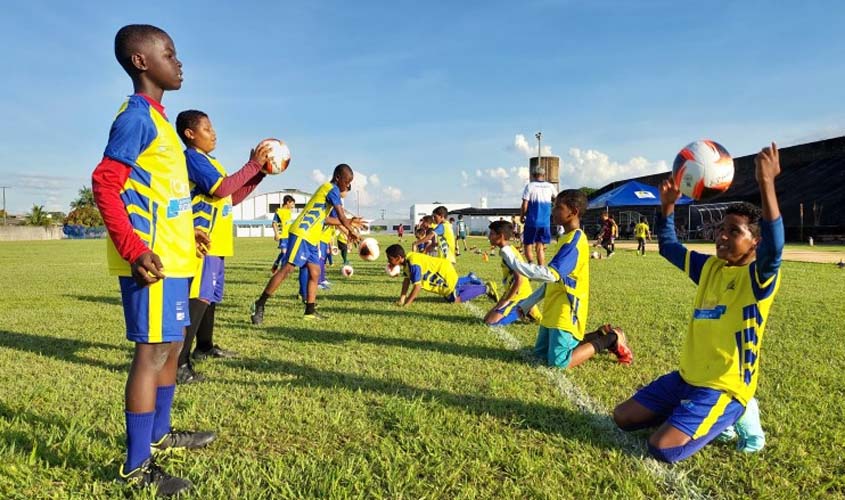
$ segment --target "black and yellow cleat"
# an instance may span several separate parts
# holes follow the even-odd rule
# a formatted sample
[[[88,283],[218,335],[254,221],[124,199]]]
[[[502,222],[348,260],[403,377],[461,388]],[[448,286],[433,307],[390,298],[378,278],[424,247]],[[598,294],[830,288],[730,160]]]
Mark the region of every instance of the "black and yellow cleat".
[[[158,453],[166,450],[195,449],[206,447],[216,439],[216,434],[212,432],[180,431],[171,429],[171,431],[163,436],[159,441],[151,444],[152,451]]]
[[[169,497],[177,495],[190,489],[193,485],[190,481],[169,474],[165,472],[155,463],[152,458],[149,458],[137,468],[127,473],[123,470],[122,464],[119,474],[120,480],[133,488],[140,489],[148,487],[154,487],[156,491],[156,495],[160,497]]]

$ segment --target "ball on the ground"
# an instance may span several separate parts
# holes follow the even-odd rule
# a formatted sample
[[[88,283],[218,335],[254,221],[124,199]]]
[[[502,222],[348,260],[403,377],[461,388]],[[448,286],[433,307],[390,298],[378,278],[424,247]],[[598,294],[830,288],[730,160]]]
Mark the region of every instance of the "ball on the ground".
[[[290,151],[288,147],[283,141],[275,139],[269,139],[263,142],[271,144],[271,149],[268,155],[268,159],[265,165],[265,172],[272,175],[279,174],[285,171],[289,165],[291,157]]]
[[[682,193],[696,200],[704,200],[722,193],[730,187],[734,174],[734,165],[732,157],[724,147],[712,140],[698,140],[684,147],[677,155],[674,161],[672,173],[674,181]]]
[[[344,265],[341,269],[341,274],[346,277],[350,277],[354,274],[354,270],[352,266],[347,264],[348,265]]]
[[[373,238],[366,238],[359,244],[359,255],[363,260],[368,261],[374,261],[379,258],[380,252],[379,245],[377,241]]]
[[[601,258],[601,254],[597,251],[593,251],[590,256],[593,259],[599,259]]]
[[[394,266],[390,266],[390,264],[388,264],[385,269],[387,274],[391,277],[395,277],[399,275],[401,272],[401,266],[398,265]]]

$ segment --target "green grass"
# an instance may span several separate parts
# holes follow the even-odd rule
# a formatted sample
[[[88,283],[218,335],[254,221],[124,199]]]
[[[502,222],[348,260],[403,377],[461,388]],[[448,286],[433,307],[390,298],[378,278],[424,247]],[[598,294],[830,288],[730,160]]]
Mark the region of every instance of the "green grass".
[[[178,388],[173,419],[176,427],[218,430],[220,439],[205,451],[172,455],[163,462],[167,470],[195,481],[195,498],[647,498],[688,495],[691,490],[705,496],[745,498],[845,496],[845,419],[842,326],[845,322],[845,272],[828,265],[785,262],[783,283],[772,312],[764,344],[759,397],[768,444],[760,454],[742,455],[729,444],[715,444],[676,466],[657,465],[641,456],[645,432],[626,437],[608,429],[607,412],[641,385],[676,367],[695,287],[654,252],[641,259],[624,250],[610,260],[592,261],[589,327],[612,321],[627,330],[636,356],[635,365],[623,368],[604,355],[562,375],[600,411],[588,412],[550,382],[547,376],[478,322],[471,307],[446,304],[428,293],[406,311],[392,306],[402,282],[384,275],[384,262],[367,264],[354,257],[355,277],[345,280],[331,267],[332,291],[320,294],[320,310],[331,317],[323,323],[304,322],[293,283],[285,283],[267,309],[264,327],[248,325],[247,307],[264,286],[274,254],[271,240],[239,239],[236,256],[228,261],[226,301],[218,308],[216,338],[223,347],[240,351],[241,359],[204,362],[197,367],[211,382]],[[103,241],[0,242],[0,498],[114,498],[125,493],[113,480],[123,459],[123,390],[132,347],[125,339],[116,280],[105,273]],[[500,271],[497,256],[485,264],[477,254],[461,256],[458,269],[494,279]],[[506,329],[525,347],[532,346],[537,327],[519,324]],[[485,309],[491,304],[481,297],[472,303]]]

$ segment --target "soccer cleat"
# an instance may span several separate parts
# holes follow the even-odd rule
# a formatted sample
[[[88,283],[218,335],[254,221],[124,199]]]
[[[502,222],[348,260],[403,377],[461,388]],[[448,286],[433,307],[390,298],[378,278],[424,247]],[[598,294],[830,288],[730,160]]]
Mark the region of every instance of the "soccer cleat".
[[[542,320],[542,314],[539,308],[536,305],[531,308],[526,316],[528,318],[533,322],[538,323]]]
[[[184,363],[186,364],[179,365],[177,369],[176,382],[181,385],[203,382],[206,378],[194,370],[190,363]]]
[[[238,353],[234,351],[229,351],[221,349],[216,343],[211,349],[207,351],[203,351],[195,350],[192,355],[192,359],[199,361],[210,357],[213,358],[226,358],[226,359],[238,357]]]
[[[139,489],[151,486],[156,488],[157,496],[168,497],[176,495],[191,488],[194,485],[189,481],[169,474],[163,471],[150,457],[137,468],[125,474],[123,469],[125,465],[121,465],[119,473],[120,480],[132,487]]]
[[[602,325],[601,330],[605,335],[612,332],[617,334],[617,342],[608,350],[617,357],[618,364],[629,365],[633,362],[633,353],[628,345],[625,333],[619,328],[608,325]]]
[[[331,284],[328,280],[324,280],[318,284],[318,288],[321,290],[330,290],[331,288]]]
[[[485,285],[486,285],[486,293],[489,298],[497,303],[500,299],[500,295],[496,283],[492,281],[488,281]]]
[[[251,320],[252,324],[256,325],[260,325],[263,321],[264,311],[264,305],[254,301],[250,309],[251,315]]]
[[[212,432],[178,431],[171,429],[171,431],[163,436],[159,441],[151,444],[151,451],[158,453],[166,450],[187,449],[195,449],[202,448],[207,446],[216,439],[216,434]]]
[[[306,314],[303,315],[304,319],[312,321],[316,321],[325,320],[327,319],[327,316],[321,313],[315,311],[314,313]]]

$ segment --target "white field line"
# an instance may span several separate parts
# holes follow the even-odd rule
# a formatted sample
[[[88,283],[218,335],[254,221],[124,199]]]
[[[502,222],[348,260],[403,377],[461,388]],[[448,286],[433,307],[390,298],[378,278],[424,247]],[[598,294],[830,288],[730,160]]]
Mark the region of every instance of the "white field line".
[[[570,401],[591,419],[592,423],[597,429],[614,434],[621,448],[632,456],[639,457],[642,468],[661,481],[670,493],[670,498],[698,499],[706,498],[687,476],[686,472],[682,471],[675,467],[666,465],[652,458],[647,452],[645,442],[618,429],[612,420],[609,411],[572,383],[565,375],[564,370],[551,368],[538,363],[532,352],[527,349],[522,349],[521,343],[502,326],[493,326],[488,328],[502,343],[509,350],[517,352],[525,361],[535,366],[535,370],[545,378],[557,391],[561,395]],[[468,301],[465,306],[476,317],[483,318],[484,312],[476,305]]]

